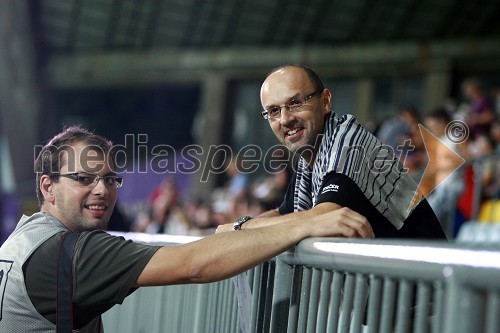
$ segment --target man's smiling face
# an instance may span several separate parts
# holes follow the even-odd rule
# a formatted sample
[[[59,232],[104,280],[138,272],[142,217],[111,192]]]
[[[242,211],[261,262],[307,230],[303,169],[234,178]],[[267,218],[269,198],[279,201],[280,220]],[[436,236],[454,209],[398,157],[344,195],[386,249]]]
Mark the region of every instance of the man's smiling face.
[[[281,108],[281,116],[275,119],[269,119],[269,123],[274,133],[280,142],[293,152],[301,154],[308,151],[316,142],[318,135],[322,134],[326,115],[329,113],[331,104],[331,94],[326,88],[321,93],[307,101],[305,105],[299,109],[291,111],[285,107]],[[297,67],[290,66],[278,70],[267,77],[261,88],[261,102],[264,109],[274,106],[278,106],[290,103],[293,99],[307,96],[318,90],[312,83],[303,69]],[[309,163],[315,156],[303,156]]]
[[[74,232],[79,232],[87,230],[106,229],[107,225],[117,199],[117,188],[105,184],[104,180],[100,179],[97,183],[86,186],[75,180],[60,176],[57,180],[45,175],[41,179],[41,185],[45,190],[45,200],[42,209],[56,218]],[[61,175],[74,173],[89,174],[97,174],[103,176],[114,174],[107,159],[100,151],[90,150],[88,146],[83,143],[75,143],[66,149],[72,152],[63,158],[60,170]]]

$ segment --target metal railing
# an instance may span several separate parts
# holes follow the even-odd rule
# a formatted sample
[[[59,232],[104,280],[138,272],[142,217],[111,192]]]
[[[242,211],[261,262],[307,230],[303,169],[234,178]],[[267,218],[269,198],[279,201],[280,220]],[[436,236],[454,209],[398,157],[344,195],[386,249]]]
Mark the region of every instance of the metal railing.
[[[271,321],[271,332],[295,331],[306,332],[431,332],[435,333],[484,332],[497,332],[500,328],[493,319],[499,318],[498,296],[500,271],[500,252],[443,243],[383,241],[369,241],[318,239],[309,239],[300,243],[293,254],[282,255],[278,261],[277,272],[281,261],[283,266],[282,270],[294,270],[295,278],[288,287],[281,280],[275,293],[282,294],[281,287],[291,290],[288,311],[287,330]],[[281,305],[273,308],[278,319],[286,316],[286,306]],[[295,296],[300,285],[300,302],[292,301]],[[288,304],[286,297],[275,302]]]
[[[243,322],[249,322],[249,332],[350,332],[397,333],[401,332],[436,333],[485,333],[500,332],[500,252],[478,247],[440,242],[373,241],[322,238],[304,240],[294,249],[247,272],[241,281],[248,284],[250,295],[244,293],[230,280],[204,285],[194,285],[142,288],[126,299],[123,305],[114,307],[104,315],[105,330],[112,332],[154,333],[159,332],[239,332]],[[250,314],[241,310],[243,302],[251,305]]]

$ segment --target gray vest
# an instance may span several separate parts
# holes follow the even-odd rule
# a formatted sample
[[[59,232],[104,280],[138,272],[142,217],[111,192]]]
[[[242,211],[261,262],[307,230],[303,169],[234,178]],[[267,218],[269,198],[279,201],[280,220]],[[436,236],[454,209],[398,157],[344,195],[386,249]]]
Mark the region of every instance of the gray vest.
[[[49,215],[39,212],[29,217],[23,216],[14,231],[0,248],[0,332],[19,333],[35,332],[40,333],[55,333],[55,325],[39,314],[31,302],[26,289],[22,267],[26,261],[40,245],[56,233],[68,231],[61,223]],[[98,317],[84,328],[72,332],[99,332]]]

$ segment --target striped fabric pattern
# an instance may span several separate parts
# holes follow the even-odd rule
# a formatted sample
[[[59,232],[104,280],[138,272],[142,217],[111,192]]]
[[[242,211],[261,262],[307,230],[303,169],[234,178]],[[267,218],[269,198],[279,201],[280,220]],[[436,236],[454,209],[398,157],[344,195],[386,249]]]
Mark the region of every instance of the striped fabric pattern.
[[[294,211],[300,211],[309,209],[313,207],[319,194],[324,177],[331,172],[344,174],[353,180],[377,210],[383,215],[399,230],[410,213],[413,207],[412,202],[418,186],[407,173],[390,146],[383,145],[375,136],[363,128],[352,115],[345,115],[339,118],[332,111],[325,125],[324,134],[312,170],[312,176],[308,165],[301,156],[297,165],[294,207]]]
[[[311,174],[312,172],[307,163],[301,156],[298,161],[296,176],[296,185],[294,189],[294,211],[300,211],[307,210],[313,207],[313,204],[311,192]]]

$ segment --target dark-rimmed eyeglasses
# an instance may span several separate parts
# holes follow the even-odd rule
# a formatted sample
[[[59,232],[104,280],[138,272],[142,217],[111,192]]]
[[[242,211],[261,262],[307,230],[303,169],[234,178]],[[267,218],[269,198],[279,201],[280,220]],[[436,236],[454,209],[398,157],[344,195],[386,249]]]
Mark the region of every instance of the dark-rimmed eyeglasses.
[[[75,173],[59,174],[55,177],[65,177],[73,180],[79,183],[84,186],[90,187],[96,186],[101,179],[103,180],[105,185],[112,188],[120,188],[123,184],[123,178],[119,176],[115,175],[111,175],[99,176],[99,175],[82,172]]]
[[[299,110],[306,105],[307,101],[318,95],[323,92],[324,89],[320,89],[304,97],[298,97],[294,98],[288,103],[282,105],[276,106],[272,106],[268,108],[261,112],[261,116],[265,119],[276,119],[280,117],[282,108],[284,107],[290,112],[294,112]]]

